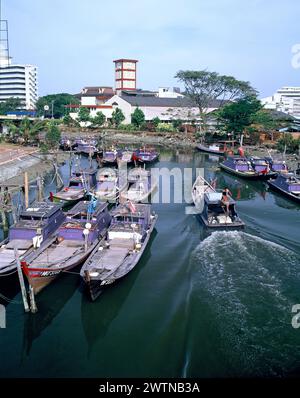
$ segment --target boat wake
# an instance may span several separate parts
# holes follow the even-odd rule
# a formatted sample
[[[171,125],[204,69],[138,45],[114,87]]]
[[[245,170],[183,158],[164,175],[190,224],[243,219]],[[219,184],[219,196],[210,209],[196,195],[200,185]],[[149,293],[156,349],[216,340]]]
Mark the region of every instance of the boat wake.
[[[291,321],[294,314],[291,312],[292,306],[300,301],[299,291],[300,277],[300,259],[299,255],[290,250],[276,244],[242,232],[232,232],[216,232],[200,243],[191,256],[191,264],[193,269],[192,292],[192,302],[196,304],[193,312],[202,311],[202,326],[206,324],[218,337],[214,343],[213,349],[221,352],[216,357],[226,358],[227,375],[238,376],[281,376],[296,372],[296,364],[300,359],[300,352],[296,349],[300,343],[300,331],[292,328]],[[210,336],[202,336],[202,338],[210,340]],[[191,360],[189,368],[193,365]]]

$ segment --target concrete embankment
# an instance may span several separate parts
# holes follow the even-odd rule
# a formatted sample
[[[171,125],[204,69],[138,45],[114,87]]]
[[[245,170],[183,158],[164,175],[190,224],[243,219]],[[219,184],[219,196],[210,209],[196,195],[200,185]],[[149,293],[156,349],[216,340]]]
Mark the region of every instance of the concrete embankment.
[[[57,155],[51,155],[53,154],[45,155],[37,152],[33,154],[28,155],[21,158],[17,158],[9,162],[0,165],[0,185],[15,186],[22,186],[24,182],[24,173],[27,172],[30,181],[34,180],[38,176],[40,176],[49,171],[54,170],[54,162],[58,165],[62,164],[69,155],[65,153],[60,153]]]

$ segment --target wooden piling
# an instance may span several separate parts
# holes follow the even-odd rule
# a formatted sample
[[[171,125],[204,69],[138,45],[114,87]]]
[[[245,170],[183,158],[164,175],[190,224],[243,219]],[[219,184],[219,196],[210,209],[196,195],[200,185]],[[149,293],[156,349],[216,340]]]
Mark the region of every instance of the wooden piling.
[[[6,211],[2,208],[1,207],[1,211],[2,227],[3,231],[6,232],[8,231],[8,227],[7,216]]]
[[[25,208],[27,209],[29,206],[29,189],[28,174],[26,171],[24,174],[24,187],[25,203]]]
[[[36,313],[38,310],[36,305],[34,291],[32,286],[30,285],[29,289],[30,305],[30,309],[32,313]]]
[[[41,202],[43,201],[43,184],[42,179],[39,175],[37,178],[38,197],[38,201]]]
[[[19,279],[22,296],[24,307],[25,312],[29,312],[30,310],[27,299],[27,294],[24,281],[23,275],[20,262],[18,250],[15,246],[14,250],[15,258],[17,266],[18,276]]]

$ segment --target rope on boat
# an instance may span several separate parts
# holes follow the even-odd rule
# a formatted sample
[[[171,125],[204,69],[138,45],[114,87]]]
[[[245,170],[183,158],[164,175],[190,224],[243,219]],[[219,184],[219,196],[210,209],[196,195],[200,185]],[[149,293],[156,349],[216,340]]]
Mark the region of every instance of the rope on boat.
[[[62,273],[66,273],[76,275],[80,275],[80,272],[76,272],[64,270],[63,272],[62,270]]]
[[[4,277],[12,275],[18,271],[16,270],[15,270],[10,273],[2,275],[0,273],[0,277]]]

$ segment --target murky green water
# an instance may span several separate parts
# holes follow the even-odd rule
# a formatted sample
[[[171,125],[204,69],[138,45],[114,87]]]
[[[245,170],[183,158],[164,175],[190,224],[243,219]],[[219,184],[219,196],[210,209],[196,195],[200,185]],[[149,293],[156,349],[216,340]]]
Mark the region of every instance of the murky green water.
[[[109,289],[94,303],[90,303],[81,292],[78,276],[66,274],[37,297],[38,313],[34,315],[24,314],[22,305],[13,302],[7,305],[7,329],[0,329],[0,377],[176,377],[186,376],[203,377],[274,376],[296,375],[300,373],[300,329],[291,328],[292,306],[300,301],[300,207],[266,190],[262,183],[248,183],[218,171],[216,158],[198,153],[165,151],[156,167],[204,167],[207,178],[217,175],[219,187],[227,185],[238,199],[238,212],[247,225],[243,232],[216,232],[208,236],[196,218],[185,213],[185,204],[176,203],[152,205],[159,216],[155,233],[140,263],[127,277]],[[67,164],[61,168],[66,180],[69,168]],[[22,299],[18,292],[13,299],[18,302]],[[48,191],[55,189],[53,185],[48,187]],[[51,182],[50,174],[46,181]]]

